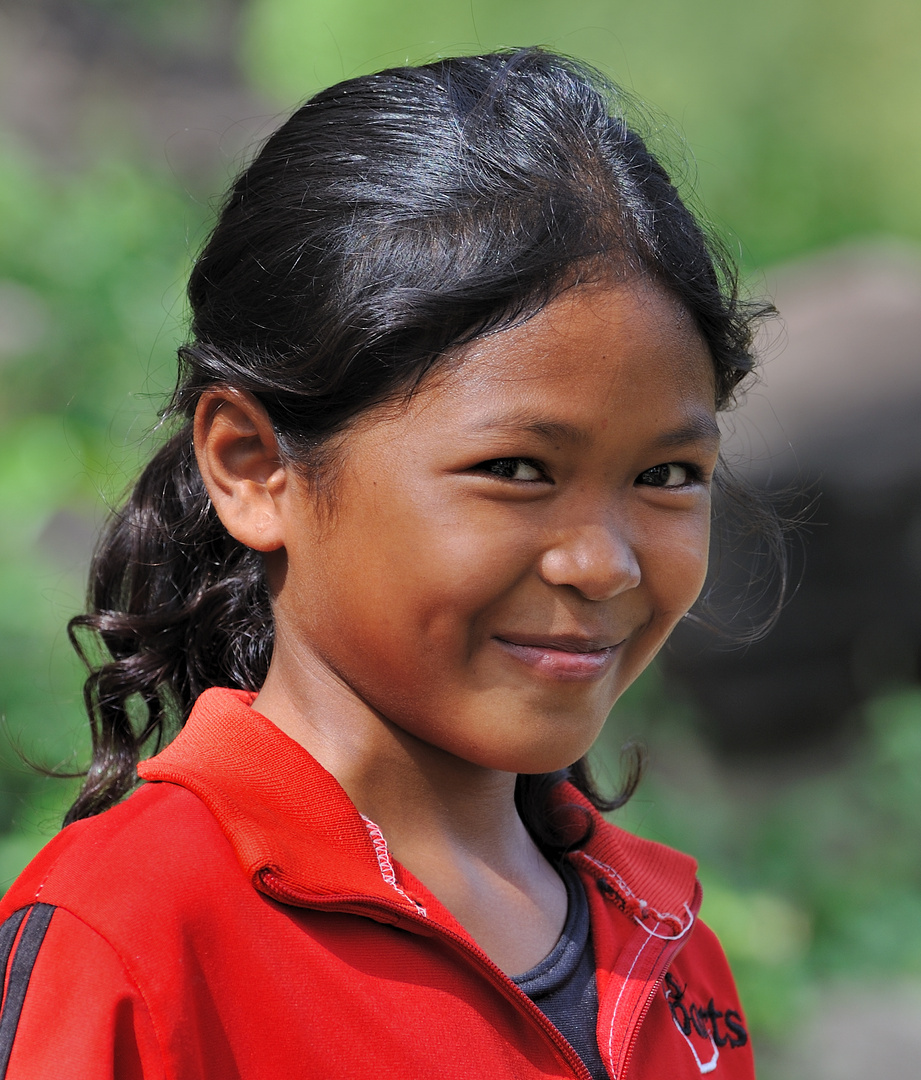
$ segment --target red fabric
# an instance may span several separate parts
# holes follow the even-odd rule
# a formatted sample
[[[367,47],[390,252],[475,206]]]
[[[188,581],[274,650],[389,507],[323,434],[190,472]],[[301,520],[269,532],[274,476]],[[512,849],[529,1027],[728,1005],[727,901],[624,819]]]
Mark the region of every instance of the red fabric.
[[[304,750],[248,706],[253,695],[215,689],[203,695],[178,739],[139,769],[148,782],[121,806],[65,829],[24,872],[0,906],[1,918],[38,900],[57,907],[33,971],[10,1059],[9,1080],[108,1078],[190,1080],[286,1078],[518,1078],[589,1076],[568,1044],[530,1000],[494,966],[435,897],[386,854],[338,784]],[[570,857],[587,886],[600,1000],[598,1037],[603,1059],[615,1080],[681,1080],[710,1073],[719,1080],[752,1080],[752,1062],[730,973],[714,936],[694,918],[700,897],[692,859],[636,838],[598,819],[592,841]],[[555,794],[561,813],[571,813],[576,827],[587,804],[566,786]]]

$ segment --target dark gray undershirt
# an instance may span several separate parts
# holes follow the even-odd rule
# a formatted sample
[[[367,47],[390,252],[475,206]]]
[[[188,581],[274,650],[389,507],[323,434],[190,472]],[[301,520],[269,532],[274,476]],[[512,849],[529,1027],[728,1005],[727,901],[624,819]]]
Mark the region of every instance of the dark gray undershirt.
[[[559,869],[566,888],[568,900],[568,913],[561,936],[555,947],[538,965],[523,973],[512,977],[521,990],[531,998],[563,1035],[580,1056],[594,1080],[609,1080],[598,1050],[596,1031],[598,1007],[594,957],[590,939],[590,924],[588,903],[582,883],[575,871],[565,863]]]

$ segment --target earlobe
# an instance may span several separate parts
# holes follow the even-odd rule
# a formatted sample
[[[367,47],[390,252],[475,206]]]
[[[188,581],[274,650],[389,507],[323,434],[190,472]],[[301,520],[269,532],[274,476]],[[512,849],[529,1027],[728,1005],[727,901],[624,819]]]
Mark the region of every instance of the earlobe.
[[[234,388],[215,387],[204,392],[197,406],[194,421],[194,445],[199,468],[206,488],[219,518],[232,536],[252,549],[265,552],[277,550],[284,546],[284,518],[282,507],[287,485],[287,471],[281,460],[277,441],[271,421],[265,409],[253,395]]]

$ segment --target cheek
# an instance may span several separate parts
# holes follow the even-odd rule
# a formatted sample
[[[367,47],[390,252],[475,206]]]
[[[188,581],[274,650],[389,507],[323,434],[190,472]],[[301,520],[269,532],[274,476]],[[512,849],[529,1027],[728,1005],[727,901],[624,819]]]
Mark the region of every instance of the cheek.
[[[361,664],[393,663],[395,669],[416,668],[431,669],[441,653],[465,652],[469,644],[460,631],[474,632],[477,616],[490,601],[489,583],[498,576],[501,561],[489,539],[475,530],[462,528],[436,507],[422,508],[406,500],[396,501],[383,512],[340,520],[323,543],[317,545],[299,577],[303,619],[309,638],[325,640],[325,648]]]
[[[645,595],[647,619],[628,650],[618,674],[616,697],[645,669],[665,643],[669,635],[696,600],[705,580],[708,560],[709,514],[665,528],[661,526],[649,535],[640,556],[641,574]]]
[[[669,624],[669,629],[683,616],[696,600],[704,584],[708,565],[710,522],[708,506],[706,513],[702,513],[661,535],[658,543],[654,545],[648,560],[647,574],[661,619]]]
[[[443,622],[460,618],[475,619],[503,599],[535,560],[533,532],[523,529],[518,516],[484,512],[483,507],[445,505],[435,499],[397,508],[398,520],[386,523],[385,534],[369,541],[377,549],[375,573],[388,579],[387,590],[401,607],[414,614],[419,625],[435,629]]]

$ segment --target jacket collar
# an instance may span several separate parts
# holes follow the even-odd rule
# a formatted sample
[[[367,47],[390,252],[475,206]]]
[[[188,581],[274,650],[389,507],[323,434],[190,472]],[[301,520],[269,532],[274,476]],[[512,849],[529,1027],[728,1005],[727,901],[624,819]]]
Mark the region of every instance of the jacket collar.
[[[262,889],[266,871],[281,878],[322,903],[324,898],[360,895],[392,906],[397,890],[382,837],[357,811],[340,784],[303,748],[250,706],[255,693],[216,688],[203,692],[181,732],[162,752],[139,765],[138,774],[146,781],[168,781],[190,790],[207,805],[234,849],[241,867],[256,887]],[[594,828],[583,850],[572,853],[569,858],[616,897],[631,917],[663,921],[678,933],[699,904],[695,861],[669,848],[638,838],[604,821],[579,792],[563,783],[552,793],[557,814],[567,815],[575,834],[583,833],[587,814]]]

